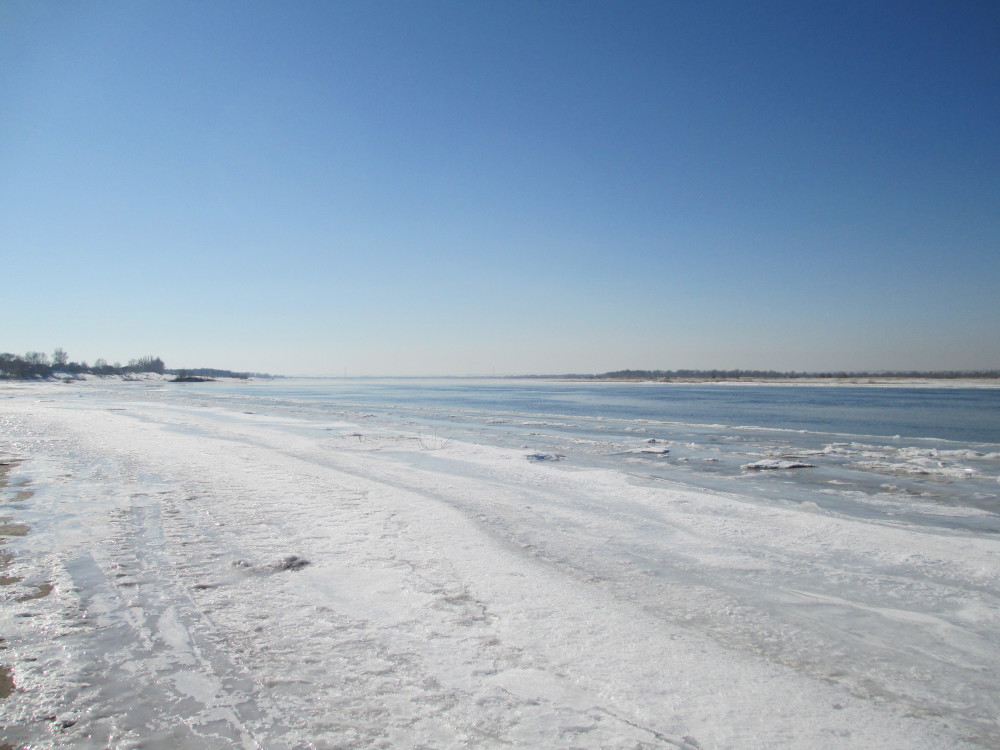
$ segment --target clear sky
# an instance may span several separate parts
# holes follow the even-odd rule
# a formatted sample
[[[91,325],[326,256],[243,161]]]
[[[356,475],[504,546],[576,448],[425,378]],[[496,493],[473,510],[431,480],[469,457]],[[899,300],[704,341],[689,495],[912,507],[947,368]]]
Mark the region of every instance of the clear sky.
[[[382,1],[3,0],[0,9],[0,352],[65,349],[74,361],[160,355],[170,368],[203,366],[292,374],[488,374],[596,372],[625,368],[904,369],[1000,368],[1000,4],[992,0],[657,2]]]

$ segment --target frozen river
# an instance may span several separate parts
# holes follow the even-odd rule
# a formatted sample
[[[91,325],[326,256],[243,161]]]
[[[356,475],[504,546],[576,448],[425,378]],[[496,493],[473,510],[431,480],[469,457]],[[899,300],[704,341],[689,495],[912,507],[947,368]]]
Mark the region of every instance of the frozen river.
[[[0,449],[5,555],[0,662],[14,689],[0,701],[6,742],[36,747],[253,748],[427,747],[938,748],[1000,746],[1000,556],[998,391],[963,389],[802,388],[435,381],[282,381],[184,386],[156,383],[7,385],[0,387]]]

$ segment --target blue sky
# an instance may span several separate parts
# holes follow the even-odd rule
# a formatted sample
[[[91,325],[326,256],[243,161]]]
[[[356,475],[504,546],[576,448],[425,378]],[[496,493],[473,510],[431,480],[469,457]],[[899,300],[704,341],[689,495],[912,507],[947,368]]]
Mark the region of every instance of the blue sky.
[[[2,352],[65,348],[75,361],[159,355],[172,367],[208,366],[294,374],[449,374],[600,372],[619,368],[929,369],[1000,368],[1000,5],[992,2],[241,2],[7,0],[0,5],[0,272],[3,278]]]

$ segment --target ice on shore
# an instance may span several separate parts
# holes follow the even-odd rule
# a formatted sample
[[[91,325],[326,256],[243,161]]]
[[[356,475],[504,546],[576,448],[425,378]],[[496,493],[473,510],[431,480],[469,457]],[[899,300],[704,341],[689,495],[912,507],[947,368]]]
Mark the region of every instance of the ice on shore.
[[[5,742],[36,747],[282,748],[331,747],[829,748],[986,748],[999,746],[1000,542],[993,536],[876,521],[740,495],[634,481],[626,470],[580,467],[551,453],[449,440],[430,449],[417,432],[330,439],[329,423],[186,401],[88,385],[61,397],[38,385],[12,391],[0,410],[0,457],[19,457],[2,492],[3,516],[29,530],[2,545],[11,558],[4,575],[22,580],[0,589],[1,666],[11,668],[16,690],[3,702]],[[22,600],[41,581],[52,586],[46,596]],[[345,436],[356,427],[337,422]]]

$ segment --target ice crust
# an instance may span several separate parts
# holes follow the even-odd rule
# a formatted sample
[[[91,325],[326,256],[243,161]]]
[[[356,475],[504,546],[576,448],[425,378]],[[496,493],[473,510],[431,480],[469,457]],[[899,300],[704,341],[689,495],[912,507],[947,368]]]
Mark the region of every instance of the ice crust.
[[[811,503],[768,503],[750,495],[636,482],[626,471],[526,459],[524,450],[433,437],[420,429],[389,431],[346,420],[319,421],[143,396],[136,386],[84,386],[64,391],[48,384],[0,391],[0,457],[22,458],[3,493],[3,515],[31,528],[5,545],[21,583],[1,589],[0,625],[5,641],[0,663],[13,666],[17,690],[2,703],[5,742],[40,748],[574,747],[593,748],[983,748],[999,746],[1000,543],[995,536],[836,514]],[[894,477],[903,466],[990,460],[972,455],[901,454],[894,447],[831,445],[828,453]],[[27,586],[44,581],[54,584],[50,595],[19,602]],[[20,480],[34,495],[14,499]]]

